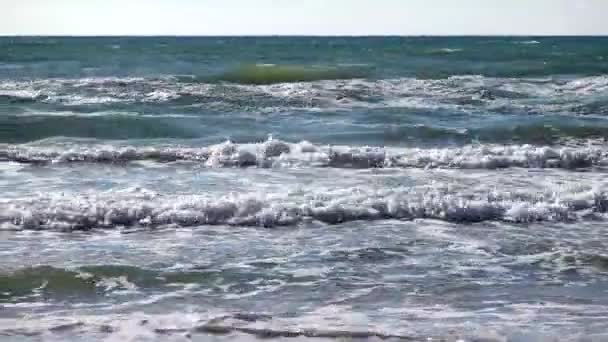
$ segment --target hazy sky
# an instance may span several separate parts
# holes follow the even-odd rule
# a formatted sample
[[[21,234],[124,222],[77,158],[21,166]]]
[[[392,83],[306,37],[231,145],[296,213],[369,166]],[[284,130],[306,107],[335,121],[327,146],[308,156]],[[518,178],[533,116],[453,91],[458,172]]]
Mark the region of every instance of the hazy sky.
[[[254,35],[294,34],[325,35],[365,35],[388,34],[404,35],[501,34],[608,34],[608,0],[0,0],[0,35],[22,34],[41,35]]]

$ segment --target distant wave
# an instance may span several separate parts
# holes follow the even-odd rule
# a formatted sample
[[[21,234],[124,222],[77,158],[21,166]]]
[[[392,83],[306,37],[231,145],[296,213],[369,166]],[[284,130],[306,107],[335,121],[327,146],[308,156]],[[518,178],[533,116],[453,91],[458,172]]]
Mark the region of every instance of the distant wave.
[[[375,80],[367,79],[323,80],[306,82],[267,84],[201,83],[195,80],[181,80],[172,76],[153,78],[106,78],[52,79],[0,82],[0,104],[8,108],[0,118],[0,142],[26,142],[54,136],[89,137],[112,139],[149,138],[194,138],[209,136],[211,130],[204,120],[206,115],[230,113],[238,121],[253,114],[286,114],[297,116],[301,114],[328,112],[348,115],[353,111],[373,112],[370,117],[389,109],[408,115],[420,115],[421,125],[394,125],[400,118],[388,119],[391,129],[382,130],[372,127],[368,133],[371,140],[400,141],[452,142],[461,144],[479,141],[486,143],[520,143],[553,144],[565,138],[582,139],[608,136],[608,127],[603,119],[608,115],[608,75],[588,77],[551,79],[507,79],[476,76],[457,76],[441,79],[426,79],[404,78]],[[522,120],[497,120],[495,126],[476,126],[474,121],[454,129],[431,125],[424,116],[461,114],[523,116]],[[230,132],[220,132],[225,137],[240,138]],[[568,116],[557,119],[546,115]]]
[[[36,95],[30,94],[0,94],[0,104],[4,103],[5,104],[19,104],[34,103],[38,101],[39,100],[43,100],[46,98],[42,97],[42,98]]]
[[[368,168],[445,168],[472,169],[495,169],[515,167],[532,168],[556,168],[571,169],[608,166],[608,148],[604,144],[575,147],[559,147],[524,145],[471,145],[460,147],[430,148],[395,148],[317,145],[308,142],[290,143],[278,140],[270,140],[262,143],[246,144],[237,144],[230,142],[205,147],[153,146],[113,146],[108,144],[70,145],[58,145],[54,147],[48,143],[44,145],[0,145],[0,161],[9,161],[29,164],[99,163],[108,163],[119,164],[143,160],[162,162],[187,161],[197,162],[208,167],[245,167],[280,168],[303,167]]]
[[[63,115],[33,115],[32,113],[0,116],[0,143],[25,143],[53,137],[112,139],[185,139],[203,138],[209,141],[216,141],[227,138],[240,141],[264,140],[266,133],[272,133],[272,128],[261,128],[266,131],[249,132],[243,129],[234,129],[229,126],[231,122],[247,122],[249,113],[234,113],[224,117],[196,115],[146,114],[115,113],[111,111],[101,111],[94,114]],[[447,127],[441,124],[408,122],[364,123],[357,124],[354,131],[345,131],[319,130],[318,133],[324,133],[324,141],[333,142],[333,138],[346,139],[372,144],[395,145],[429,143],[444,145],[450,144],[493,143],[520,144],[551,145],[559,144],[566,140],[608,139],[608,124],[601,119],[590,118],[548,117],[539,115],[525,117],[508,121],[484,122],[476,128],[475,123],[463,123],[458,127]],[[316,139],[317,133],[309,131],[295,134],[296,138]],[[284,125],[290,117],[276,118],[278,124]],[[421,115],[435,115],[435,111],[428,110]],[[299,112],[290,112],[288,116],[297,116]],[[216,123],[215,127],[209,125],[209,121]],[[442,112],[438,111],[437,116],[441,118]],[[274,118],[265,118],[266,123]],[[378,115],[378,110],[371,115]]]
[[[115,78],[45,79],[26,81],[0,81],[0,104],[27,106],[33,104],[46,104],[67,107],[60,110],[89,110],[93,108],[106,111],[110,108],[136,104],[141,105],[163,104],[177,107],[195,106],[211,111],[225,112],[238,111],[256,111],[260,112],[327,109],[344,110],[360,108],[397,108],[444,109],[464,111],[499,111],[503,109],[511,112],[536,113],[608,114],[605,96],[608,86],[608,75],[560,79],[532,78],[528,79],[473,76],[455,76],[439,79],[398,78],[373,80],[352,77],[359,76],[358,68],[318,69],[277,66],[254,66],[227,72],[225,80],[243,78],[241,83],[213,82],[209,80],[171,76],[156,78]]]
[[[442,49],[432,50],[431,53],[434,54],[450,54],[464,51],[464,49],[460,48],[440,48]]]
[[[168,115],[151,116],[147,115],[131,115],[127,113],[98,112],[94,114],[66,115],[63,111],[58,115],[50,115],[44,112],[40,115],[33,115],[29,113],[13,116],[5,115],[0,117],[0,142],[22,142],[33,141],[55,136],[104,138],[115,139],[160,138],[195,138],[201,136],[200,127],[193,127],[183,123],[179,120],[186,120],[190,118],[182,116],[178,118]]]
[[[515,42],[518,44],[527,45],[534,45],[541,44],[539,41],[535,40],[526,40],[524,41],[519,41]]]
[[[370,75],[369,71],[364,68],[352,66],[333,67],[286,65],[260,64],[242,66],[225,72],[217,77],[217,80],[235,83],[246,84],[258,84],[256,85],[282,83],[307,82],[325,80],[364,78]]]

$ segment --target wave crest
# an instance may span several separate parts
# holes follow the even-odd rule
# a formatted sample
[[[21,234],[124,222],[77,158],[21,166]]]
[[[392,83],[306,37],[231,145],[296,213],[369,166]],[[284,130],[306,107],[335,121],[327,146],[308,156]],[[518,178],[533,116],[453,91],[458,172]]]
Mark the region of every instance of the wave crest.
[[[47,195],[28,199],[0,202],[0,227],[6,229],[61,230],[65,231],[107,228],[175,226],[188,227],[209,225],[258,226],[265,227],[290,226],[315,221],[326,224],[335,224],[357,220],[412,219],[435,219],[461,223],[480,222],[488,220],[514,222],[555,221],[565,222],[593,217],[608,211],[608,198],[605,192],[594,190],[558,193],[554,191],[527,193],[494,192],[470,194],[449,192],[437,187],[425,188],[402,188],[377,190],[356,188],[329,191],[280,195],[241,195],[231,194],[219,197],[200,195],[165,195],[139,190],[135,192],[113,192],[78,196],[66,195]]]
[[[75,109],[93,106],[113,106],[136,103],[143,104],[164,104],[180,106],[204,106],[207,110],[227,112],[237,110],[253,111],[308,110],[321,108],[338,109],[367,108],[404,108],[441,109],[471,111],[486,110],[501,113],[552,113],[602,115],[607,112],[604,94],[607,88],[608,80],[607,75],[574,78],[548,79],[498,78],[464,75],[438,79],[397,78],[385,79],[369,79],[370,71],[363,67],[340,67],[254,66],[236,68],[214,78],[199,80],[195,77],[170,76],[154,78],[115,78],[43,79],[27,81],[0,81],[0,104],[25,104],[29,102],[60,105]]]
[[[197,162],[209,167],[250,167],[277,168],[304,167],[366,168],[447,168],[470,169],[495,169],[515,167],[530,168],[556,168],[571,169],[608,166],[608,150],[604,145],[572,146],[496,145],[469,145],[461,147],[431,148],[390,148],[367,146],[344,146],[316,145],[306,141],[291,143],[279,140],[270,139],[264,143],[238,144],[229,141],[215,145],[200,147],[166,146],[162,147],[142,146],[84,145],[60,144],[56,146],[26,145],[0,145],[0,161],[8,161],[29,164],[57,164],[82,162],[120,164],[136,161],[149,160],[159,162],[171,162],[182,161]]]

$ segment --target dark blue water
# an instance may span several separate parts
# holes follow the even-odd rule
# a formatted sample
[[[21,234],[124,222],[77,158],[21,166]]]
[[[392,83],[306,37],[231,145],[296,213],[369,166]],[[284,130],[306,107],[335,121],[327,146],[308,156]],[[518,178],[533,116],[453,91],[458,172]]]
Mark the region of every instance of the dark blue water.
[[[184,340],[320,339],[479,341],[602,341],[607,339],[608,243],[606,233],[608,145],[608,39],[599,37],[322,38],[318,37],[219,38],[58,38],[0,38],[0,259],[0,335],[9,341]]]

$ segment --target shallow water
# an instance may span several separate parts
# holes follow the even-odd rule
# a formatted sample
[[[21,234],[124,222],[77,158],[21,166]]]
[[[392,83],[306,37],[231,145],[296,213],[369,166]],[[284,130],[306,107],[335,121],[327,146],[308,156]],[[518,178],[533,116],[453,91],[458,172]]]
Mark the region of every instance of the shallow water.
[[[249,340],[261,338],[285,340],[604,341],[606,336],[608,265],[606,226],[608,146],[608,44],[605,38],[105,38],[31,38],[0,38],[0,282],[0,336],[7,341],[174,340]]]

